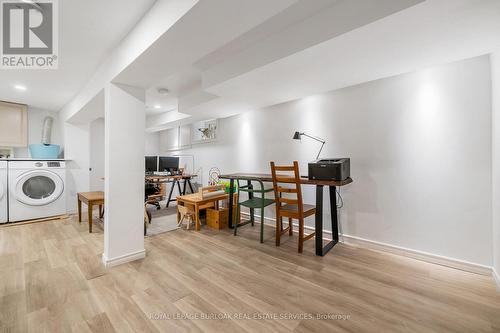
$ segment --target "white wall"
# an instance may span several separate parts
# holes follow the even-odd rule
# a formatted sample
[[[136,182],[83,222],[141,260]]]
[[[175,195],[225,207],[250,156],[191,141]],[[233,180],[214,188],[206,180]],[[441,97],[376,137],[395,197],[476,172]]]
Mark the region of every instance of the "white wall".
[[[51,143],[54,144],[62,145],[62,138],[58,124],[58,113],[53,111],[45,110],[32,107],[29,107],[28,112],[28,144],[40,144],[42,135],[43,123],[45,117],[50,116],[54,118],[54,121],[52,129]],[[29,150],[27,146],[22,148],[15,148],[14,151],[15,157],[30,157]]]
[[[492,198],[493,250],[493,265],[498,285],[500,286],[500,49],[499,51],[491,55],[492,75],[492,160],[492,183],[493,185]]]
[[[152,132],[150,133],[146,133],[145,138],[145,154],[146,156],[151,155],[159,155],[160,151],[160,132]]]
[[[90,191],[104,191],[104,176],[105,172],[104,159],[104,153],[105,149],[104,145],[105,131],[105,122],[104,118],[99,118],[90,123],[90,145],[89,149],[90,179]],[[159,144],[159,133],[157,132],[145,134],[145,155],[158,155],[160,151]]]
[[[105,125],[104,118],[98,118],[90,123],[90,133],[89,138],[90,142],[89,149],[89,167],[90,165],[89,175],[90,179],[89,180],[90,191],[104,191],[104,175],[105,171],[104,166],[104,153]]]
[[[69,138],[69,153],[66,154],[68,159],[73,159],[69,163],[70,170],[69,177],[70,186],[72,184],[68,200],[70,201],[69,212],[74,212],[75,207],[74,203],[76,194],[71,194],[83,191],[104,191],[104,176],[105,172],[104,165],[104,153],[105,147],[104,143],[105,137],[105,123],[104,118],[98,118],[90,123],[81,125],[67,124],[70,133],[77,128],[78,135],[76,140]],[[159,132],[154,133],[146,133],[145,152],[146,155],[158,155],[160,150],[159,145]],[[72,179],[74,174],[78,174],[79,181]],[[80,178],[88,176],[88,182]],[[81,143],[88,140],[88,145]],[[79,183],[78,187],[75,183]]]
[[[89,160],[90,142],[89,138],[90,128],[89,124],[75,124],[65,123],[63,127],[65,140],[65,149],[64,156],[67,161],[66,185],[67,187],[67,209],[68,213],[72,213],[76,212],[77,206],[77,192],[84,192],[89,191],[90,187],[89,179]]]
[[[66,135],[66,140],[64,156],[67,160],[67,177],[66,182],[67,190],[67,209],[68,213],[76,213],[76,193],[88,191],[104,191],[104,179],[105,172],[104,165],[105,157],[104,153],[105,147],[105,123],[104,118],[99,118],[88,124],[55,123],[54,128],[62,128]],[[159,133],[146,133],[145,152],[146,155],[158,155],[160,151],[159,144]]]
[[[302,174],[307,173],[307,162],[313,160],[320,144],[305,138],[300,142],[291,139],[296,129],[327,139],[322,157],[350,157],[353,184],[342,188],[345,205],[341,212],[342,231],[349,235],[489,266],[492,262],[491,189],[491,103],[490,64],[487,55],[417,72],[380,80],[279,105],[221,120],[219,124],[219,142],[197,146],[179,153],[194,156],[195,169],[202,167],[206,184],[208,170],[215,165],[224,173],[240,171],[269,172],[269,160],[286,163],[299,160]],[[305,202],[314,203],[314,188],[304,186]],[[314,225],[311,218],[307,224]],[[272,208],[267,214],[272,216]],[[328,197],[325,192],[325,205]]]

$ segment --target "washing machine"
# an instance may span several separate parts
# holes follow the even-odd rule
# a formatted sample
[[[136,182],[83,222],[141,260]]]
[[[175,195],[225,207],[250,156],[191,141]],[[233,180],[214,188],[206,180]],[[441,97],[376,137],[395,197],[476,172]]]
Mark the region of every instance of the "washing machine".
[[[49,217],[66,214],[66,201],[65,192],[66,166],[64,161],[39,161],[31,160],[29,161],[11,161],[8,163],[9,209],[9,222],[15,222]]]
[[[7,186],[8,182],[7,173],[7,161],[0,161],[0,224],[8,222],[8,195]]]

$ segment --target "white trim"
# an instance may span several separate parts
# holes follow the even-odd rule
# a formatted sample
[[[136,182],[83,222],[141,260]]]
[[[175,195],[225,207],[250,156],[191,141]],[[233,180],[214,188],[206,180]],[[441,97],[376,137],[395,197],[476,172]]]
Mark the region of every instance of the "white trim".
[[[422,261],[449,267],[465,271],[488,276],[492,274],[492,267],[469,262],[454,258],[447,257],[394,245],[370,240],[350,235],[340,234],[340,242],[373,250],[392,253],[398,255],[415,259]],[[332,240],[332,235],[331,231],[323,230],[324,240]],[[275,219],[271,218],[265,217],[265,224],[275,227]],[[304,226],[304,229],[314,231],[315,229],[309,226]],[[260,221],[260,215],[255,214],[256,221]],[[242,215],[249,216],[249,213],[245,212],[241,212]],[[293,226],[298,226],[295,222]]]
[[[500,291],[500,275],[495,269],[495,267],[492,268],[492,273],[494,280],[495,280],[498,291]]]
[[[129,262],[145,258],[146,256],[146,250],[142,250],[137,252],[128,254],[114,258],[110,259],[106,258],[105,254],[103,252],[102,257],[102,261],[106,268],[108,268],[123,264]]]
[[[345,243],[357,246],[361,246],[370,249],[378,251],[386,252],[427,262],[457,269],[482,275],[491,275],[492,269],[491,267],[462,260],[411,249],[385,243],[370,240],[350,235],[341,235],[344,239]]]

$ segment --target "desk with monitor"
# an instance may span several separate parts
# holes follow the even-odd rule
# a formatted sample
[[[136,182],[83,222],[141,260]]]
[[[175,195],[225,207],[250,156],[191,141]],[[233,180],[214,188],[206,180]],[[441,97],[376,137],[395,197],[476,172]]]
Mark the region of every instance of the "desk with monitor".
[[[191,175],[185,174],[179,167],[179,157],[171,156],[145,156],[145,169],[146,173],[145,180],[147,184],[152,184],[156,185],[172,183],[168,196],[166,207],[167,208],[171,202],[176,200],[171,198],[175,187],[177,187],[179,195],[185,195],[188,186],[191,193],[195,193],[191,181],[197,175]],[[181,188],[181,181],[183,182],[182,189]]]

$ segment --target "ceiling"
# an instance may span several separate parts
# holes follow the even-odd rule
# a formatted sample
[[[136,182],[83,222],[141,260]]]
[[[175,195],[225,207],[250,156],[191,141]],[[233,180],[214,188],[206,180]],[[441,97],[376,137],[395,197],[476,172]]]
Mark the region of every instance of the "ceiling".
[[[489,53],[500,46],[500,1],[496,0],[287,0],[219,0],[215,7],[212,0],[198,0],[191,8],[167,28],[153,43],[114,78],[113,82],[146,89],[147,126],[149,131],[157,131],[200,120],[227,116],[369,81]],[[16,96],[10,85],[24,82],[31,89],[17,101],[51,109],[58,109],[71,98],[91,75],[98,64],[123,37],[151,5],[153,1],[106,1],[107,12],[86,22],[75,14],[85,7],[77,0],[65,1],[67,19],[64,24],[69,30],[61,37],[66,47],[62,50],[60,71],[51,71],[6,73],[1,76],[0,98]],[[78,120],[86,122],[103,115],[103,94],[99,93],[78,115]],[[109,3],[120,4],[122,19],[118,19]],[[114,38],[99,33],[103,30],[111,31]],[[88,1],[90,7],[96,9],[98,1]],[[72,19],[81,24],[76,26],[66,23]],[[159,93],[160,88],[168,89],[167,93]],[[158,16],[169,14],[158,11]]]
[[[429,0],[422,3],[313,46],[304,50],[283,57],[276,61],[262,63],[250,69],[242,68],[246,62],[240,58],[234,58],[220,64],[203,73],[203,89],[207,92],[223,98],[235,99],[254,108],[272,105],[320,93],[421,69],[490,53],[500,46],[500,0]],[[258,48],[253,53],[259,53]]]
[[[147,114],[151,116],[174,110],[178,111],[180,115],[191,114],[191,118],[181,117],[182,122],[191,121],[203,117],[225,116],[248,110],[253,105],[227,96],[221,100],[221,95],[208,91],[208,87],[227,80],[311,47],[373,22],[419,3],[424,0],[378,0],[377,2],[356,0],[283,0],[270,2],[257,0],[251,2],[232,0],[226,1],[215,8],[209,1],[201,1],[121,73],[113,81],[146,88]],[[158,93],[158,88],[166,88],[170,93],[162,95]],[[161,123],[156,125],[155,130],[164,128]],[[177,124],[171,120],[167,127]],[[154,119],[173,119],[169,116]]]
[[[146,113],[149,115],[159,114],[165,112],[178,109],[179,97],[187,94],[191,91],[201,90],[201,73],[193,67],[187,67],[187,68],[180,70],[174,74],[158,80],[158,82],[147,89],[146,92],[147,108]],[[158,92],[159,88],[168,89],[167,93]]]
[[[59,68],[55,70],[0,70],[0,100],[24,103],[34,107],[52,110],[60,110],[81,89],[104,59],[120,42],[152,6],[156,0],[84,0],[65,0],[59,2]],[[13,85],[23,85],[28,89],[23,92],[14,89]]]
[[[145,87],[150,93],[147,103],[165,104],[165,109],[174,110],[168,117],[161,117],[161,109],[148,122],[151,130],[159,130],[203,119],[227,116],[349,86],[489,53],[500,48],[500,0],[382,0],[376,1],[320,0],[313,2],[299,0],[229,41],[222,43],[211,51],[192,48],[189,57],[177,61],[180,66],[169,66],[169,62],[157,63],[157,54],[163,54],[171,46],[168,39],[159,40],[149,53],[145,53],[118,77],[127,83]],[[169,88],[170,84],[174,88],[168,97],[155,96],[156,87]],[[190,36],[185,39],[196,43],[200,35]]]

